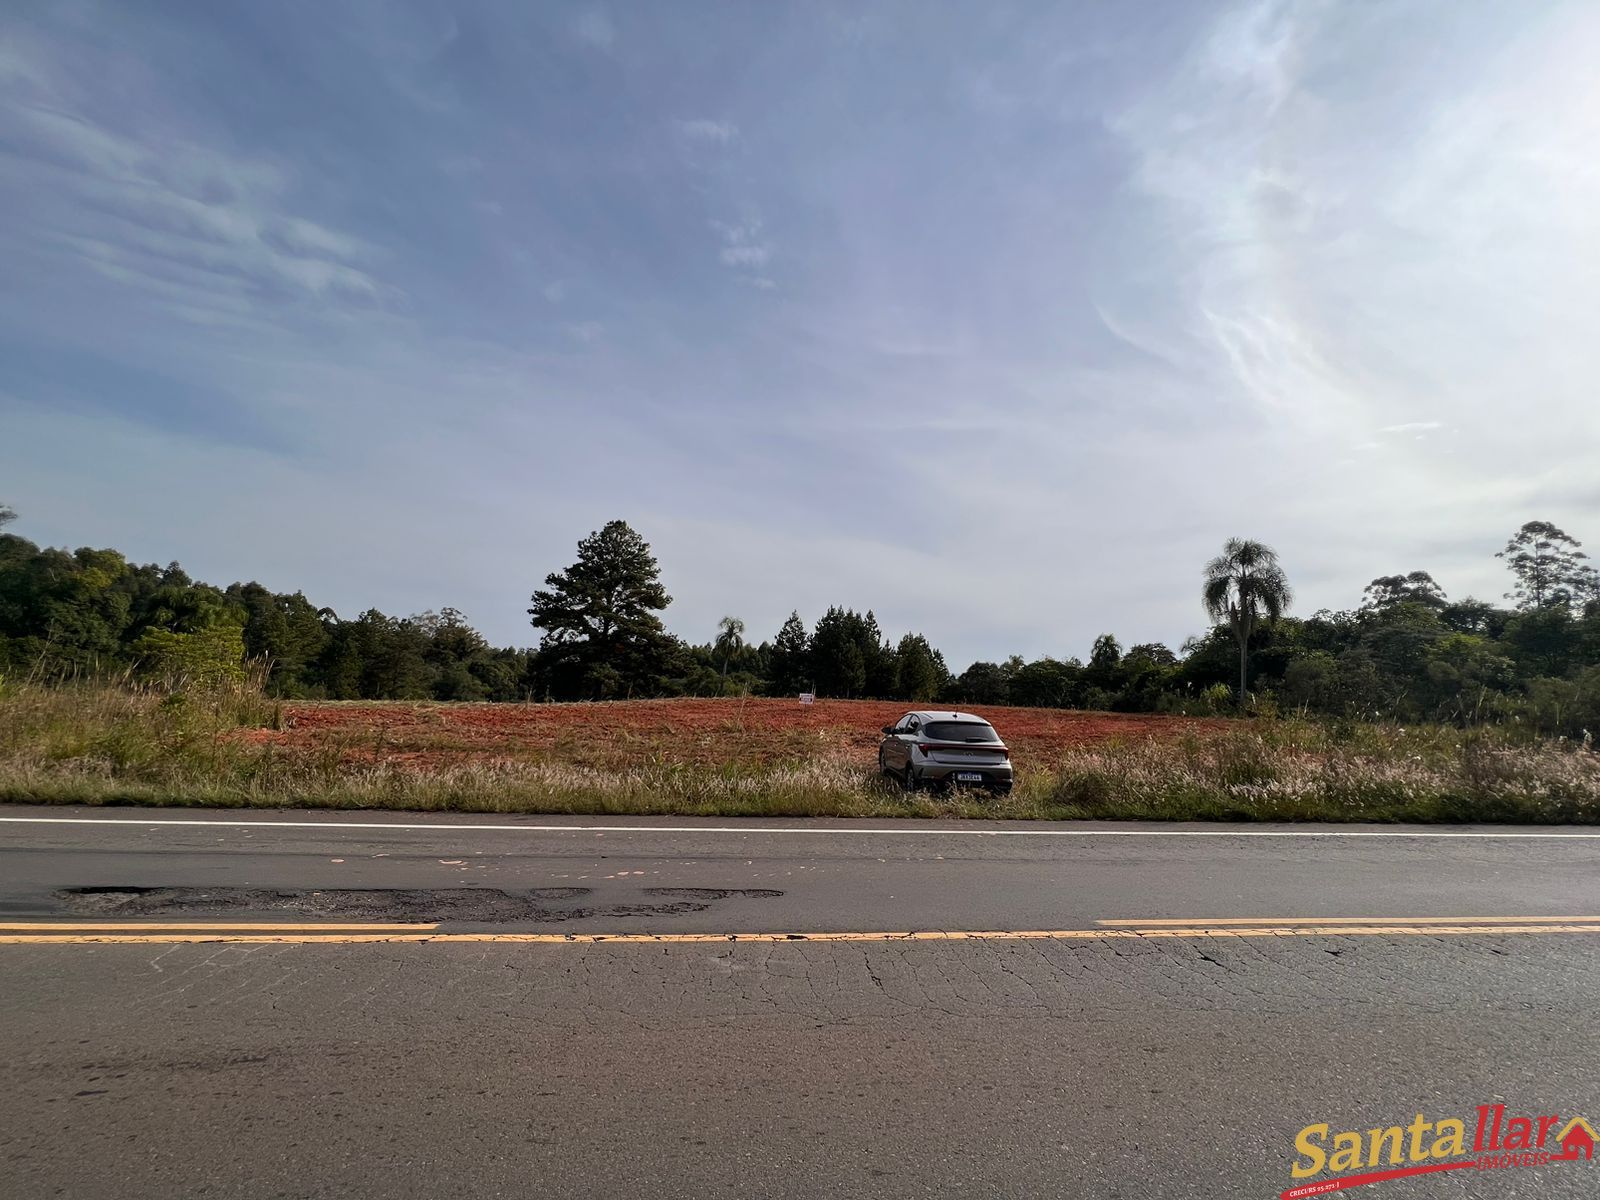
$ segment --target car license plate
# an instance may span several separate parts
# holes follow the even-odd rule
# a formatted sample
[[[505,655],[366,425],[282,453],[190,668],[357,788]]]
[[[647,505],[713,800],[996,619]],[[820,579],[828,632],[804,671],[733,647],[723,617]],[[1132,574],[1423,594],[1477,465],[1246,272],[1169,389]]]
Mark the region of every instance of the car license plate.
[[[956,775],[957,782],[970,782],[975,783],[982,782],[984,777],[981,773],[973,772],[958,772]]]

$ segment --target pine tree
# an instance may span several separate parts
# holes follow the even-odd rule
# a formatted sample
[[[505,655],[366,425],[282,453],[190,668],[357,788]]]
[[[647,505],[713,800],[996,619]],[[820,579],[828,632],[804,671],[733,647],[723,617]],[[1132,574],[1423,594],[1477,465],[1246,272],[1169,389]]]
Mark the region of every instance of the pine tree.
[[[599,699],[656,692],[676,646],[656,614],[672,601],[659,581],[659,568],[648,544],[622,520],[614,520],[578,543],[578,561],[566,570],[546,577],[547,590],[533,592],[529,613],[532,625],[545,631],[539,647],[552,691]]]
[[[812,682],[811,659],[811,642],[805,624],[795,610],[784,623],[773,642],[769,656],[769,675],[771,691],[777,695],[789,695],[810,689]]]

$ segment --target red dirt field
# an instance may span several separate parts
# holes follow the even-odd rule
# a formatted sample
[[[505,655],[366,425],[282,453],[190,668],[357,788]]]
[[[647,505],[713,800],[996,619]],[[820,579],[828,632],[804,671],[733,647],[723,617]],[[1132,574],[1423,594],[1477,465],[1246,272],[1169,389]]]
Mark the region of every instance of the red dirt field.
[[[450,704],[394,702],[284,702],[281,730],[255,730],[243,735],[248,742],[335,753],[341,760],[394,762],[420,767],[479,759],[555,761],[591,766],[687,763],[701,765],[758,765],[826,753],[843,753],[871,764],[884,727],[911,707],[903,702],[820,700],[808,707],[789,699],[678,699],[580,704]],[[1218,719],[1002,707],[965,708],[993,722],[1021,765],[1048,763],[1068,749],[1104,743],[1216,731],[1226,723]]]

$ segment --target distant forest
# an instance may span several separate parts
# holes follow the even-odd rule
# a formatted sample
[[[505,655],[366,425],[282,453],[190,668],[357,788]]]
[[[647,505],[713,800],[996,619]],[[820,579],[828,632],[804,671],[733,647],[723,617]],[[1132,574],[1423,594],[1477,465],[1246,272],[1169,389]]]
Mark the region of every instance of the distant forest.
[[[492,648],[454,608],[397,618],[372,609],[348,619],[298,593],[276,593],[253,581],[221,588],[194,580],[178,566],[135,565],[112,549],[48,549],[0,532],[0,680],[53,682],[120,675],[181,687],[259,679],[270,694],[287,698],[530,701],[816,693],[824,697],[1192,713],[1292,711],[1369,719],[1517,722],[1578,738],[1600,732],[1600,587],[1576,540],[1547,522],[1528,522],[1500,554],[1508,569],[1507,603],[1448,598],[1426,571],[1373,579],[1353,609],[1289,616],[1291,592],[1269,548],[1236,540],[1197,577],[1196,602],[1216,623],[1175,650],[1157,642],[1125,646],[1110,632],[1097,638],[1086,661],[1071,657],[972,662],[957,674],[921,633],[887,637],[872,612],[832,606],[810,626],[797,612],[769,636],[753,640],[737,617],[725,617],[704,643],[691,644],[667,632],[659,616],[670,604],[649,545],[623,521],[615,521],[581,541],[573,566],[550,575],[529,600],[530,622],[541,634],[537,648]],[[0,525],[15,516],[0,506]]]

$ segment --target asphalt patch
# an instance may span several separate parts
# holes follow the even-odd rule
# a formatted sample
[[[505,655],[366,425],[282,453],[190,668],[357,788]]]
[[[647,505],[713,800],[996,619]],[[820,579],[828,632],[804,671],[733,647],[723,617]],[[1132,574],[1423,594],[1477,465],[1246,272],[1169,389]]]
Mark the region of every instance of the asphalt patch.
[[[770,889],[644,889],[648,903],[562,904],[591,895],[591,889],[579,887],[540,888],[517,891],[483,888],[429,889],[300,889],[99,886],[67,889],[55,893],[58,903],[70,914],[95,917],[223,917],[283,915],[326,919],[480,924],[553,923],[594,918],[668,917],[704,911],[718,900],[734,897],[779,897],[784,893]]]

